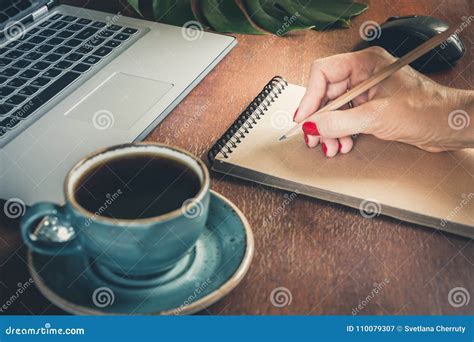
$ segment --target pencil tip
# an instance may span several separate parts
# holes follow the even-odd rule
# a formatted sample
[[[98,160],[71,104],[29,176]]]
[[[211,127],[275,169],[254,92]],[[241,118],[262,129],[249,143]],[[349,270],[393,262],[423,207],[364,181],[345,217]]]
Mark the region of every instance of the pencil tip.
[[[280,137],[279,140],[280,141],[285,140],[286,139],[286,135],[284,135]]]

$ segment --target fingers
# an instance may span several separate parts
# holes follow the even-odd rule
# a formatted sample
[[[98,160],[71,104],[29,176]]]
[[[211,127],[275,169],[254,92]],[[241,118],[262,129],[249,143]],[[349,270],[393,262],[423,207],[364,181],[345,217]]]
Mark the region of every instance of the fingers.
[[[351,151],[353,147],[354,142],[351,136],[344,136],[346,137],[339,138],[339,145],[338,152],[342,154],[345,154]]]
[[[313,148],[317,146],[320,141],[321,145],[321,152],[327,157],[331,158],[335,156],[340,153],[343,154],[350,152],[353,146],[353,142],[352,137],[348,136],[337,139],[318,137],[317,136],[305,135],[305,142],[309,148]]]
[[[335,138],[348,136],[361,133],[372,133],[378,123],[378,115],[377,111],[373,109],[376,105],[377,101],[371,101],[360,106],[345,110],[341,110],[321,113],[303,124],[303,131],[305,135],[321,136],[325,138]]]
[[[393,62],[394,57],[380,47],[373,47],[357,52],[337,55],[315,61],[312,66],[306,91],[294,116],[294,122],[302,122],[328,102],[339,97],[352,86],[356,86],[372,75],[375,71],[388,64]],[[321,149],[326,156],[332,157],[340,153],[348,153],[353,147],[353,141],[350,135],[373,132],[377,123],[377,113],[373,110],[375,101],[370,101],[369,93],[365,92],[354,99],[352,103],[357,107],[349,109],[322,113],[303,124],[304,137],[308,147],[314,148],[321,142]]]
[[[377,111],[372,109],[377,105],[377,101],[372,101],[354,108],[330,112],[325,112],[318,115],[313,119],[305,122],[303,125],[303,131],[307,145],[311,148],[315,147],[320,141],[322,152],[328,157],[333,157],[340,153],[344,154],[350,152],[353,146],[352,134],[367,133],[372,133],[378,121]]]
[[[313,148],[317,146],[319,144],[320,138],[317,136],[308,135],[304,135],[305,137],[305,141],[307,145],[309,148]]]
[[[392,62],[394,57],[380,47],[372,47],[361,51],[337,55],[317,60],[312,65],[306,91],[295,114],[294,119],[295,122],[300,122],[320,108],[325,98],[329,98],[330,92],[337,95],[332,97],[335,98],[342,94],[350,85],[354,86],[360,83],[372,75],[375,70]],[[362,94],[354,102],[358,104],[367,101],[367,94]],[[335,86],[331,87],[332,83]]]
[[[328,157],[333,157],[338,153],[339,143],[338,139],[324,138],[320,138],[321,145],[321,149],[324,155]]]
[[[312,65],[306,91],[299,105],[297,113],[294,118],[295,122],[300,122],[308,116],[316,111],[320,107],[322,102],[325,97],[330,83],[337,83],[349,79],[351,72],[351,68],[347,62],[348,56],[347,54],[343,54],[317,60]],[[346,87],[349,83],[345,83]]]

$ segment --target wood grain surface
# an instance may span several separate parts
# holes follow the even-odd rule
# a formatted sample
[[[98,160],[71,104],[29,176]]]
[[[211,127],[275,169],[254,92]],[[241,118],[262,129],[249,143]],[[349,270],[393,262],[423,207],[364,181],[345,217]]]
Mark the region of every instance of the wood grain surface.
[[[448,292],[455,287],[465,287],[474,297],[474,245],[470,240],[380,216],[373,219],[364,219],[358,211],[315,199],[299,196],[285,205],[288,193],[216,174],[212,175],[212,187],[233,201],[247,217],[255,233],[256,253],[248,275],[232,293],[202,313],[207,314],[247,314],[350,315],[359,304],[365,303],[358,314],[474,314],[474,299],[466,305],[458,308],[451,306],[448,300]],[[451,23],[460,22],[464,16],[473,15],[472,1],[468,0],[434,1],[391,0],[377,1],[368,1],[370,7],[367,12],[354,19],[350,29],[321,32],[310,31],[285,37],[237,35],[238,45],[183,101],[147,139],[179,146],[203,158],[210,147],[273,75],[282,75],[295,84],[305,85],[312,60],[349,51],[360,41],[359,28],[364,21],[371,20],[381,23],[389,16],[415,14],[431,15]],[[0,291],[2,300],[11,296],[19,283],[29,278],[25,262],[25,250],[18,232],[18,222],[11,222],[2,216],[0,223]],[[474,66],[473,61],[474,45],[473,28],[469,27],[460,34],[467,47],[466,55],[453,70],[432,75],[437,82],[454,87],[473,89]],[[33,288],[29,290],[8,309],[7,314],[54,314],[63,312],[52,305]],[[124,11],[125,1],[69,1],[63,2],[114,12],[133,13]],[[272,291],[282,286],[291,292],[291,302],[281,308],[271,301]]]

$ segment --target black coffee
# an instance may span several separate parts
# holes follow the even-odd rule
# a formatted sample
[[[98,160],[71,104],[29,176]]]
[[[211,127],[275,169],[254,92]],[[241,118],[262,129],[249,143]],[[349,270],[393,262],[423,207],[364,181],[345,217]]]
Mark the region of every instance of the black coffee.
[[[121,219],[134,219],[155,217],[172,211],[181,207],[185,200],[195,197],[201,186],[199,177],[196,173],[183,163],[170,157],[158,157],[153,154],[145,154],[117,158],[109,160],[92,168],[81,177],[75,190],[75,197],[80,206],[96,215]]]

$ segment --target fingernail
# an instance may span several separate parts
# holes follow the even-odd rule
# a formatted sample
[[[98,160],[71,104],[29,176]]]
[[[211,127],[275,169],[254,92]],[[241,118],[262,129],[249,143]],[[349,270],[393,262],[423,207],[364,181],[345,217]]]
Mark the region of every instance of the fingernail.
[[[308,135],[312,135],[319,136],[320,134],[316,125],[314,122],[305,122],[303,125],[303,129],[304,133]]]
[[[338,151],[341,152],[342,146],[342,145],[339,141],[338,143]]]
[[[297,108],[295,112],[293,117],[293,121],[295,121],[296,116],[298,112],[299,108]]]
[[[327,148],[325,143],[322,143],[322,150],[325,156],[327,156]]]
[[[309,148],[313,148],[317,146],[319,142],[319,137],[315,136],[307,135],[308,142],[307,145]]]
[[[309,147],[308,142],[308,137],[305,133],[304,135],[304,139],[307,146]]]

